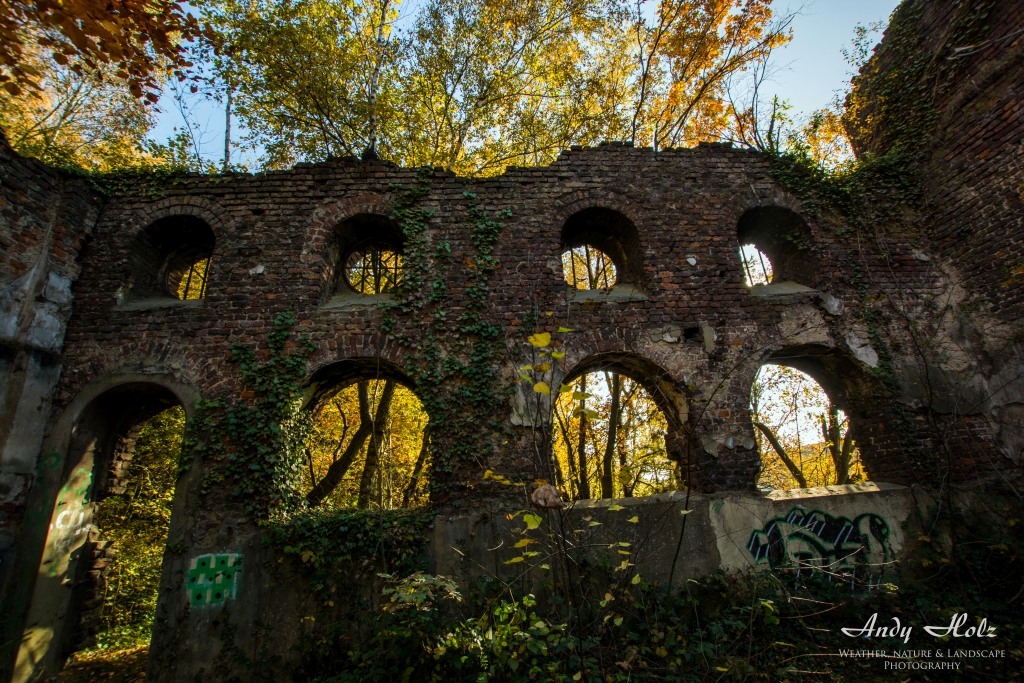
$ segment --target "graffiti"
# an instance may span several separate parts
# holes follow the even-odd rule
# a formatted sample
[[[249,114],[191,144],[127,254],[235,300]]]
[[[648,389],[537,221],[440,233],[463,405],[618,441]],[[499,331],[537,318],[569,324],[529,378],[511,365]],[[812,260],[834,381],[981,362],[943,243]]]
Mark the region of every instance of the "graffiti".
[[[90,501],[93,474],[91,468],[80,467],[75,469],[71,476],[58,494],[54,519],[50,526],[50,551],[43,562],[47,576],[52,577],[66,574],[72,559],[71,555],[84,543],[91,526],[95,504]]]
[[[797,576],[808,576],[823,572],[831,580],[850,581],[852,588],[865,587],[869,590],[879,585],[885,567],[889,563],[891,554],[889,544],[890,529],[883,518],[873,513],[865,513],[851,520],[844,517],[836,517],[818,510],[807,511],[797,506],[786,515],[770,519],[763,528],[752,531],[747,547],[756,562],[767,561],[771,567],[795,569]]]
[[[227,554],[212,554],[202,555],[192,559],[187,575],[186,587],[191,607],[203,607],[219,605],[236,598],[241,576],[242,555],[237,552]]]

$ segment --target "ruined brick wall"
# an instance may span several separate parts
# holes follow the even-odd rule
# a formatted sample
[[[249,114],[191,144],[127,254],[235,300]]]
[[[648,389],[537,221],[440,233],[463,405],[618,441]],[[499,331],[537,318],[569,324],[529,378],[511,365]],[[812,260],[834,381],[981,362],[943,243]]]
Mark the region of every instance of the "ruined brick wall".
[[[970,385],[968,405],[995,430],[1000,447],[1019,467],[1024,446],[1024,365],[1019,344],[1024,300],[1024,32],[1024,4],[1014,0],[990,0],[967,2],[922,2],[915,0],[899,7],[919,41],[916,51],[930,62],[919,83],[905,85],[904,91],[917,93],[932,122],[913,157],[906,160],[908,170],[919,175],[928,203],[919,221],[928,247],[941,259],[948,284],[942,304],[933,306],[933,334],[943,351],[931,353],[939,385]],[[861,114],[864,129],[853,141],[859,152],[880,155],[889,152],[897,133],[879,128],[872,118],[878,105],[870,98]],[[891,45],[891,26],[869,67],[877,73],[903,68],[911,61],[898,45]],[[956,322],[938,321],[940,312]]]
[[[51,418],[51,397],[60,373],[65,326],[71,311],[71,284],[79,273],[78,255],[98,212],[99,200],[83,183],[31,159],[25,159],[12,152],[0,130],[0,586],[4,586],[16,563],[15,540],[30,504],[45,426]],[[3,592],[0,609],[4,620],[15,615],[17,599]],[[47,519],[41,513],[34,516],[36,533],[45,535]]]
[[[1020,37],[997,40],[1006,27],[1019,25],[1020,3],[989,2],[991,37],[960,71],[963,86],[944,91],[935,137],[915,166],[931,204],[908,220],[855,231],[841,216],[809,210],[773,178],[771,161],[756,153],[715,145],[657,152],[618,144],[565,151],[551,167],[510,169],[500,177],[472,181],[436,171],[419,205],[433,213],[425,237],[430,255],[447,244],[451,258],[430,258],[423,298],[433,277],[445,284],[448,328],[439,338],[445,352],[457,348],[457,321],[469,303],[474,271],[473,206],[502,223],[483,318],[503,333],[506,352],[493,369],[510,380],[533,331],[555,332],[566,375],[611,366],[646,384],[669,419],[668,449],[696,491],[752,490],[759,466],[749,414],[750,385],[763,362],[789,364],[811,374],[847,414],[869,478],[894,484],[983,481],[994,475],[1019,477],[1024,436],[1024,363],[1018,362],[1021,206]],[[138,186],[102,198],[74,180],[15,155],[0,141],[0,284],[3,288],[4,402],[1,406],[3,525],[12,543],[0,547],[5,642],[16,642],[26,624],[54,501],[79,456],[94,465],[98,490],[116,494],[121,460],[135,427],[156,409],[240,390],[238,367],[230,362],[231,344],[263,345],[277,313],[290,309],[316,349],[306,369],[311,382],[329,385],[384,375],[416,387],[409,366],[424,327],[409,315],[399,314],[391,335],[382,330],[381,298],[336,294],[339,262],[350,218],[370,215],[383,236],[399,196],[416,181],[417,171],[347,158],[251,176],[140,178]],[[262,537],[227,491],[198,495],[201,466],[180,481],[169,544],[188,548],[188,555],[167,555],[151,672],[174,680],[182,634],[208,633],[217,619],[191,623],[179,583],[190,557],[231,550],[259,557]],[[499,410],[507,434],[487,460],[460,463],[446,476],[450,496],[437,504],[487,507],[507,493],[482,476],[487,468],[526,483],[546,474],[523,403],[534,395],[523,385]],[[616,216],[579,229],[600,241],[602,231],[622,231],[607,243],[622,251],[624,283],[606,294],[568,289],[562,275],[563,232],[603,210]],[[194,239],[213,249],[205,298],[182,302],[157,290],[175,264],[159,262],[160,254]],[[741,234],[761,240],[787,281],[748,290],[737,251]],[[68,569],[88,588],[100,585],[104,560],[87,541]],[[960,4],[928,3],[920,26],[932,49]],[[252,585],[249,601],[235,608],[240,623],[277,613],[279,597]],[[63,648],[89,632],[79,613],[60,623]],[[190,635],[188,660],[211,662],[217,644]],[[31,642],[42,670],[53,669],[59,658],[45,639]],[[68,594],[60,615],[95,606],[95,595]],[[443,454],[460,435],[436,434],[433,448]],[[33,527],[19,528],[25,510],[34,511]],[[156,225],[168,228],[159,239],[147,237]]]
[[[538,331],[570,326],[575,332],[565,338],[566,368],[581,368],[594,357],[645,358],[667,374],[686,407],[679,423],[703,446],[689,451],[696,484],[706,488],[750,488],[759,469],[748,414],[750,381],[762,362],[786,347],[809,353],[823,370],[818,373],[858,421],[859,444],[872,477],[907,483],[917,478],[901,446],[887,439],[884,413],[856,396],[867,392],[871,368],[852,354],[848,337],[866,345],[866,333],[857,327],[858,302],[846,243],[835,236],[833,226],[808,223],[812,289],[755,297],[744,286],[737,250],[739,217],[752,208],[781,207],[800,211],[799,202],[769,178],[765,161],[751,152],[712,146],[658,153],[618,145],[598,149],[569,151],[549,168],[511,170],[500,178],[473,181],[437,173],[421,206],[433,211],[429,241],[451,246],[451,265],[446,272],[449,319],[456,320],[465,305],[471,248],[466,191],[493,217],[509,209],[496,254],[501,264],[492,279],[487,315],[515,344],[534,331],[521,329],[522,320],[537,310],[554,314],[540,319]],[[165,371],[193,384],[207,397],[237,385],[237,369],[227,362],[232,343],[261,344],[277,313],[290,307],[299,321],[298,331],[318,345],[309,373],[346,359],[382,359],[401,372],[409,352],[380,333],[381,314],[374,299],[340,308],[326,305],[324,268],[331,234],[346,218],[362,213],[389,215],[394,199],[393,184],[410,185],[414,173],[384,164],[336,161],[277,173],[221,179],[189,177],[161,187],[162,198],[120,196],[109,202],[96,228],[96,238],[83,255],[83,272],[75,287],[75,311],[68,330],[65,374],[56,399],[63,406],[85,387],[116,370]],[[128,263],[138,232],[166,217],[194,216],[209,225],[216,236],[209,287],[203,301],[120,302],[118,297],[130,278]],[[560,230],[570,216],[592,207],[614,209],[630,219],[639,233],[642,262],[634,300],[584,301],[568,290],[562,276]],[[864,266],[879,271],[874,287],[912,283],[934,289],[935,267],[914,257],[909,235],[904,241],[893,245],[895,270],[863,252]],[[525,447],[512,443],[485,467],[526,477],[538,465]],[[706,345],[704,335],[675,338],[671,330],[710,328],[715,339]],[[459,473],[473,483],[483,472]],[[708,445],[733,437],[733,447]]]

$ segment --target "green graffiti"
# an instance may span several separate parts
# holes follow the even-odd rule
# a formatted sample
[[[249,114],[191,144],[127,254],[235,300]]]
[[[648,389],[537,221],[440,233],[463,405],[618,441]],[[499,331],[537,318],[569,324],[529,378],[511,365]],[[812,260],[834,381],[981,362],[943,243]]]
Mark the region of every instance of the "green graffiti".
[[[227,554],[207,554],[192,559],[187,576],[185,587],[189,597],[189,603],[193,608],[219,605],[236,598],[242,572],[242,556],[239,552]]]
[[[875,588],[880,582],[883,571],[891,561],[891,551],[889,546],[890,528],[881,516],[871,513],[862,514],[853,519],[833,516],[819,510],[808,511],[796,506],[786,515],[770,519],[763,528],[752,531],[747,547],[756,562],[767,561],[771,567],[795,569],[797,576],[809,576],[820,572],[832,580],[850,581],[854,587]]]

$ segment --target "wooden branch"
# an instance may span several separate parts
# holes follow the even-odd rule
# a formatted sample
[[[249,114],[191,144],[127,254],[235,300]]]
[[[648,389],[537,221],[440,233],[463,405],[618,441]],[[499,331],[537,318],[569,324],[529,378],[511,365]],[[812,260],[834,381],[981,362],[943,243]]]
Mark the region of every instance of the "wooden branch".
[[[800,488],[807,488],[806,479],[801,471],[787,454],[785,450],[772,431],[767,425],[755,421],[753,424],[762,432],[798,483]]]

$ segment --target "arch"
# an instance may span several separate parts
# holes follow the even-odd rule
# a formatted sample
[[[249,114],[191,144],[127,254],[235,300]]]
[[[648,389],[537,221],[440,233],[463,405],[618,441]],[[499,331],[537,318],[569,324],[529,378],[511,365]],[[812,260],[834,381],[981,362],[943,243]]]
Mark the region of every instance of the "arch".
[[[820,344],[804,344],[777,350],[768,355],[761,363],[791,367],[808,375],[821,387],[831,402],[846,414],[853,439],[860,454],[861,463],[869,480],[903,484],[910,483],[905,474],[910,471],[907,455],[901,447],[894,451],[888,443],[891,434],[880,440],[871,435],[871,426],[886,422],[891,416],[886,415],[884,405],[872,400],[876,382],[859,363],[838,349]]]
[[[308,382],[304,403],[305,408],[315,410],[319,409],[323,403],[338,391],[359,381],[368,380],[391,380],[411,390],[415,390],[415,385],[402,368],[395,363],[380,357],[361,357],[333,361],[322,366],[313,372]]]
[[[790,281],[813,288],[821,281],[820,265],[811,250],[812,240],[811,230],[805,220],[793,210],[780,206],[762,206],[747,209],[738,220],[737,235],[739,247],[752,244],[769,259],[773,273],[771,283]]]
[[[688,405],[685,395],[676,388],[675,382],[669,373],[654,361],[633,352],[609,351],[595,354],[578,361],[566,375],[562,382],[567,383],[586,373],[597,371],[606,371],[613,372],[626,376],[640,384],[652,397],[668,421],[670,430],[682,430],[688,419]]]
[[[96,573],[92,572],[96,537],[92,528],[92,516],[99,501],[120,491],[126,464],[141,426],[169,407],[181,406],[189,417],[200,392],[170,376],[128,373],[106,376],[80,392],[64,410],[44,444],[37,491],[50,527],[42,543],[26,537],[21,542],[29,551],[26,570],[31,598],[24,615],[24,631],[15,667],[15,680],[27,680],[56,674],[78,643],[83,615],[92,604],[87,604],[88,591],[95,588]],[[177,480],[168,539],[181,534],[187,473]]]
[[[614,264],[618,283],[640,287],[643,279],[643,261],[638,230],[633,221],[620,211],[600,206],[591,206],[576,211],[567,218],[561,228],[561,249],[563,253],[578,247],[588,246],[593,247],[607,255]]]
[[[406,507],[426,499],[430,489],[423,486],[430,479],[424,475],[431,445],[427,430],[429,417],[408,376],[396,364],[377,358],[343,359],[321,367],[311,377],[303,406],[313,413],[313,428],[306,443],[304,480],[306,501],[314,507],[329,501],[335,506],[367,508],[375,505],[383,509]],[[361,471],[356,478],[351,477],[362,462]]]
[[[404,236],[401,226],[390,217],[372,213],[357,213],[337,225],[329,243],[324,265],[328,281],[333,283],[333,294],[343,296],[353,294],[373,294],[388,293],[401,280],[401,256],[404,251]],[[355,256],[379,255],[388,251],[395,256],[389,264],[384,264],[380,275],[373,274],[368,278],[376,281],[377,286],[370,285],[367,289],[365,280],[358,284],[352,277],[351,266]],[[378,259],[364,258],[364,267],[367,261],[373,261]],[[383,281],[388,281],[386,288]]]
[[[119,297],[121,304],[151,300],[201,299],[205,296],[210,273],[210,265],[216,244],[216,238],[210,225],[204,219],[188,214],[173,214],[158,219],[136,234],[129,249],[127,262],[128,276],[127,282]]]

